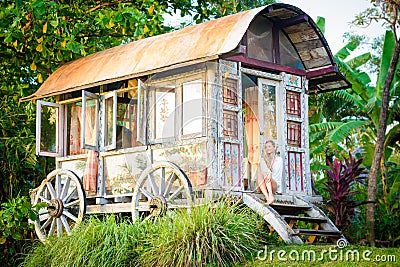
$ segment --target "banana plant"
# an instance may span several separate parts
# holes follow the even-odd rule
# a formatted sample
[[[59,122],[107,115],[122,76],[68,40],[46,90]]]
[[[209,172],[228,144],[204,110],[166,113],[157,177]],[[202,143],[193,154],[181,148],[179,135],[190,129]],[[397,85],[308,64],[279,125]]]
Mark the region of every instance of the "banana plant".
[[[370,52],[348,59],[354,50],[359,46],[359,42],[355,41],[350,42],[335,54],[335,59],[341,71],[352,84],[352,88],[328,93],[322,96],[318,95],[311,98],[310,117],[310,153],[313,163],[317,163],[312,168],[326,167],[326,160],[332,161],[332,155],[343,159],[349,150],[360,152],[365,157],[363,164],[368,168],[372,163],[374,147],[378,125],[381,100],[381,92],[391,56],[393,52],[394,36],[392,32],[388,31],[385,36],[381,64],[378,75],[376,86],[371,84],[371,79],[367,73],[361,70],[362,66],[370,60],[371,56]],[[385,158],[389,158],[392,153],[398,146],[400,128],[398,124],[400,116],[400,87],[399,66],[397,66],[397,74],[391,88],[390,101],[391,106],[388,123],[390,130],[386,133],[385,145]],[[319,19],[317,22],[323,29],[324,21]]]

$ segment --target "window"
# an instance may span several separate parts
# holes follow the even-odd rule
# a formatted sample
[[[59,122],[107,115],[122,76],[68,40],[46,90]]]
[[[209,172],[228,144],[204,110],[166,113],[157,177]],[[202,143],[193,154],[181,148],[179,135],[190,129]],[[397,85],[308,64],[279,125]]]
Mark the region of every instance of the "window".
[[[224,110],[223,112],[224,122],[224,137],[228,138],[232,138],[237,139],[238,137],[238,116],[237,112],[228,110]]]
[[[87,152],[81,148],[81,140],[82,108],[82,102],[80,101],[74,103],[66,104],[67,117],[67,132],[66,155],[75,155],[84,154]]]
[[[263,102],[264,118],[264,135],[266,139],[270,139],[275,140],[277,139],[276,112],[276,86],[271,84],[269,84],[266,82],[262,82],[262,92],[264,100]]]
[[[156,88],[155,92],[154,115],[154,124],[153,126],[155,130],[155,139],[166,138],[174,136],[175,124],[175,117],[176,95],[174,87],[166,87],[162,88]]]
[[[133,89],[126,92],[122,92],[117,94],[117,122],[116,126],[117,132],[117,139],[116,148],[128,148],[135,147],[140,145],[137,140],[137,131],[138,101],[138,89]]]
[[[93,150],[98,150],[98,112],[98,96],[95,94],[86,91],[82,91],[82,108],[83,106],[82,115],[83,115],[82,126],[81,140],[83,148]]]
[[[287,91],[287,97],[286,95],[287,101],[286,100],[287,109],[287,113],[290,117],[291,116],[299,118],[301,117],[301,112],[300,97],[301,97],[300,93],[296,92]]]
[[[116,148],[116,138],[117,134],[116,127],[117,105],[117,95],[116,90],[104,96],[103,101],[104,108],[103,113],[103,122],[104,126],[103,130],[104,140],[103,138],[104,143],[102,149],[106,151]]]
[[[203,113],[202,109],[203,104],[202,97],[202,80],[200,79],[195,81],[187,82],[182,84],[182,114],[183,118],[182,129],[182,134],[184,135],[200,133],[202,132],[203,124]]]
[[[176,79],[169,79],[165,81],[157,82],[150,86],[150,128],[150,136],[153,141],[158,140],[172,138],[192,137],[203,133],[203,90],[204,86],[200,74],[188,77],[180,77]]]
[[[63,117],[62,106],[58,104],[38,100],[37,103],[36,139],[36,153],[39,155],[56,157],[62,155],[62,135],[61,122]]]
[[[258,16],[251,24],[247,32],[248,57],[251,58],[268,62],[273,62],[272,49],[272,23],[266,18]]]
[[[230,78],[224,78],[223,81],[223,102],[226,104],[228,104],[236,106],[238,104],[237,93],[238,95],[237,89],[238,91],[237,80]]]
[[[296,147],[301,147],[301,123],[297,122],[289,121],[287,123],[287,133],[288,145]]]

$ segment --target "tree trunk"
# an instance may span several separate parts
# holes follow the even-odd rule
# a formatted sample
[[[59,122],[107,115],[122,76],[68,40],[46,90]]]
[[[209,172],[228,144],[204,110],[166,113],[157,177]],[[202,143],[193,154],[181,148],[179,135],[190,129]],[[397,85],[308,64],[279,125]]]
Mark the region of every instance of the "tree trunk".
[[[367,220],[368,240],[371,246],[375,246],[375,212],[376,190],[377,177],[378,173],[379,165],[382,155],[384,151],[384,143],[387,125],[389,102],[390,87],[394,77],[395,71],[399,56],[400,50],[400,40],[396,40],[395,48],[390,63],[387,75],[382,92],[382,101],[381,105],[378,129],[377,138],[373,160],[368,178],[368,199],[369,203],[367,206],[367,212],[366,216]]]

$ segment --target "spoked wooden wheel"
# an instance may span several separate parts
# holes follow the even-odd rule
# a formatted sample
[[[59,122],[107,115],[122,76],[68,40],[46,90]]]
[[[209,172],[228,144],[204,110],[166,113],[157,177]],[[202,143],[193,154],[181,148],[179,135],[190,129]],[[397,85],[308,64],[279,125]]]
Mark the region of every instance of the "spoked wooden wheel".
[[[77,176],[71,171],[60,169],[56,169],[47,175],[47,177],[38,188],[35,192],[34,201],[34,205],[42,202],[47,203],[48,206],[39,210],[38,218],[35,222],[35,230],[40,240],[44,240],[50,236],[57,236],[59,237],[64,233],[70,234],[72,228],[80,223],[85,212],[86,204],[86,199],[81,182]]]
[[[139,218],[149,218],[161,216],[169,209],[182,209],[182,208],[190,210],[193,200],[193,195],[191,183],[183,171],[176,164],[169,162],[163,162],[154,164],[146,169],[139,178],[136,184],[132,198],[132,213],[133,221]]]

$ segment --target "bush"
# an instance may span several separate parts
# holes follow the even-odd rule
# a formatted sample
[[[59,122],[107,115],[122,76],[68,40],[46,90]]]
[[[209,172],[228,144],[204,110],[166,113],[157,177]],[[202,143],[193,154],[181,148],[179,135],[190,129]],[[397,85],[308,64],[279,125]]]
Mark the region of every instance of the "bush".
[[[256,214],[243,207],[236,205],[231,206],[226,202],[221,201],[213,205],[209,204],[192,209],[190,213],[182,209],[172,216],[162,218],[157,225],[157,231],[147,238],[144,249],[140,254],[141,265],[146,266],[227,266],[247,259],[260,248],[263,241],[261,237],[263,223]]]
[[[19,259],[15,256],[19,253],[23,252],[25,244],[31,242],[26,240],[32,233],[33,225],[28,223],[28,219],[35,220],[36,218],[36,214],[32,206],[28,197],[17,197],[9,199],[7,202],[1,204],[0,215],[0,248],[2,253],[0,253],[0,261],[2,262],[2,266],[17,266]]]

